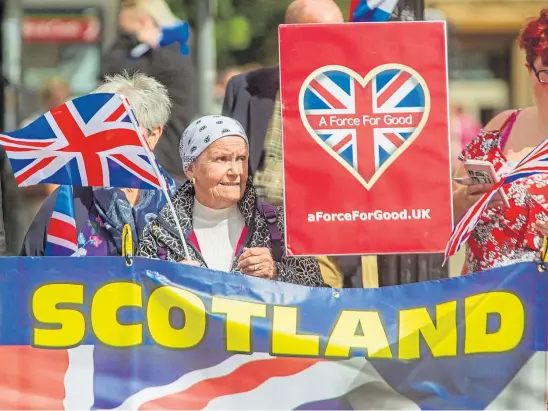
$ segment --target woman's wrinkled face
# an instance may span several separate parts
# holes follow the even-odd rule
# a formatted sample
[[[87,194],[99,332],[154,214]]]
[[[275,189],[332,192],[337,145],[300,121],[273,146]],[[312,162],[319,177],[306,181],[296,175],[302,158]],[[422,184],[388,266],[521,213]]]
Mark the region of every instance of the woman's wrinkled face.
[[[197,200],[202,204],[210,208],[219,209],[227,208],[237,203],[243,196],[248,176],[248,147],[246,141],[238,136],[227,136],[216,141],[194,160],[187,171],[187,176],[192,182],[194,178],[195,193]]]

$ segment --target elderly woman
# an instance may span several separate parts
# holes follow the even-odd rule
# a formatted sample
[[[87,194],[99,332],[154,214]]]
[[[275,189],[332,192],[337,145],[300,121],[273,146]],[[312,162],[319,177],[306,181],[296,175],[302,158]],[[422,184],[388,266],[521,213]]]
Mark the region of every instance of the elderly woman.
[[[128,224],[131,229],[134,249],[147,222],[156,216],[166,203],[165,197],[160,190],[147,190],[108,188],[74,187],[73,192],[74,209],[78,247],[76,255],[101,256],[111,256],[122,255],[122,237],[123,227]],[[101,93],[116,93],[126,95],[133,109],[137,120],[151,149],[155,147],[163,131],[164,126],[170,116],[171,104],[166,88],[156,80],[143,74],[117,74],[110,77],[95,91]],[[57,201],[68,201],[66,192],[58,189],[50,195],[37,214],[26,235],[21,252],[22,256],[67,255],[60,253],[68,251],[63,247],[46,247],[48,227]],[[171,193],[175,193],[176,187],[173,179],[160,169],[165,178]]]
[[[192,261],[185,261],[184,247],[177,231],[175,221],[169,209],[165,207],[156,219],[148,224],[144,231],[137,255],[197,265],[225,272],[238,272],[248,275],[309,286],[326,286],[322,279],[318,263],[314,258],[286,257],[283,241],[283,209],[259,202],[251,180],[248,176],[248,139],[240,123],[233,119],[216,115],[202,117],[191,124],[181,137],[180,150],[184,170],[189,180],[172,199],[188,245]]]

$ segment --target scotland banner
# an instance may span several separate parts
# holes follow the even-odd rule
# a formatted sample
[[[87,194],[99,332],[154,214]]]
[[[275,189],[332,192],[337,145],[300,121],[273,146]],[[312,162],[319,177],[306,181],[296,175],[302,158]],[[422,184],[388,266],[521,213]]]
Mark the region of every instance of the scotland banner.
[[[546,409],[546,346],[547,274],[539,273],[535,264],[521,264],[464,277],[378,289],[348,289],[310,288],[160,261],[135,258],[132,267],[116,257],[2,258],[0,292],[0,409],[54,409],[58,410],[218,409],[228,410],[305,409]]]

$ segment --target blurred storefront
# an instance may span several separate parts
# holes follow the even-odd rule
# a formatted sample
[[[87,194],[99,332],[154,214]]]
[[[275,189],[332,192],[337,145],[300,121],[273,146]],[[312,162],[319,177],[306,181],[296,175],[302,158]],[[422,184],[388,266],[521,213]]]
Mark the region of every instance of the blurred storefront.
[[[524,63],[523,53],[518,48],[516,40],[520,30],[529,18],[537,16],[540,10],[548,5],[545,0],[426,0],[426,6],[445,18],[450,29],[449,56],[450,78],[450,94],[452,103],[461,105],[484,123],[496,113],[507,108],[524,106],[532,104],[532,96]]]
[[[38,116],[71,98],[90,92],[98,85],[102,51],[116,36],[119,1],[115,0],[3,0],[6,10],[2,23],[3,41],[3,71],[6,85],[4,89],[5,95],[4,126],[2,131],[14,130],[28,123]],[[31,223],[40,206],[55,186],[42,184],[18,189],[21,200],[21,209],[18,216],[23,234]]]
[[[18,128],[24,120],[41,110],[40,91],[46,80],[55,77],[62,77],[68,82],[73,96],[84,94],[94,89],[97,84],[100,67],[101,50],[116,36],[116,16],[120,2],[113,0],[8,0],[6,17],[3,22],[4,42],[4,74],[10,84],[6,103],[6,129]]]

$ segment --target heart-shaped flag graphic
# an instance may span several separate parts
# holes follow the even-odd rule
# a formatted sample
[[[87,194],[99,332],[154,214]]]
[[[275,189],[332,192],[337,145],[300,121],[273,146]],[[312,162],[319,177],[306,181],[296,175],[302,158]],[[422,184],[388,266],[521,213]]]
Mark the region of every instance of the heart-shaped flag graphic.
[[[310,135],[335,159],[349,171],[368,191],[394,160],[417,138],[427,121],[430,109],[430,95],[425,80],[414,70],[401,64],[387,64],[375,68],[364,77],[343,66],[326,66],[314,71],[304,82],[300,92],[299,105],[301,118]]]

